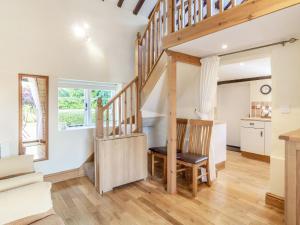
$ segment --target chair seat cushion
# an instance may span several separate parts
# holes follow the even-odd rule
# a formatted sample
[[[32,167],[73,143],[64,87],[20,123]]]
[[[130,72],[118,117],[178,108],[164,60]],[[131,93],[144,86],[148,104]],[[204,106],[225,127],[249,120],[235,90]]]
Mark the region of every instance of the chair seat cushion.
[[[150,151],[161,154],[166,155],[167,155],[167,147],[152,147],[148,149],[150,150]]]
[[[167,147],[165,146],[161,146],[163,147],[153,147],[149,148],[150,151],[164,155],[167,155]],[[179,148],[178,150],[177,148],[177,153],[180,152]]]
[[[208,159],[208,157],[206,156],[194,154],[188,153],[178,153],[177,156],[178,159],[185,162],[195,164],[199,163]]]

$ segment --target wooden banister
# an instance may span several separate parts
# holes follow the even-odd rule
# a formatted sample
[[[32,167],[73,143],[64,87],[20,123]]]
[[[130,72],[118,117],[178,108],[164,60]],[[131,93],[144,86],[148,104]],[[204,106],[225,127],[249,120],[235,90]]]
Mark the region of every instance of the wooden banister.
[[[103,105],[103,109],[106,110],[119,96],[123,94],[122,93],[126,92],[124,91],[126,90],[133,84],[135,83],[138,78],[137,76],[136,78],[135,78],[120,91],[111,99],[109,101],[104,107]]]
[[[137,76],[118,93],[103,107],[101,98],[98,99],[97,104],[97,112],[96,135],[97,138],[109,137],[110,136],[114,137],[117,135],[128,135],[133,133],[138,130],[141,126],[139,123],[142,119],[138,117],[142,114],[138,114],[139,106],[139,101],[138,103],[139,95],[139,81]],[[129,131],[128,128],[127,124],[129,124]],[[122,130],[124,127],[124,133]],[[134,110],[134,105],[136,107]],[[135,125],[135,129],[133,128]]]
[[[99,138],[103,138],[104,134],[103,136],[103,113],[102,100],[100,97],[97,101],[97,105],[96,122],[96,128],[97,126],[96,133],[96,137]]]

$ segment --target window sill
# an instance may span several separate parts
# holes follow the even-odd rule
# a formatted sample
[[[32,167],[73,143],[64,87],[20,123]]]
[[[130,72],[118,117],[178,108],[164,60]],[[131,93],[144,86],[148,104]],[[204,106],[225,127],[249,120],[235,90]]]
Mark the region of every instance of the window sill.
[[[73,127],[62,128],[59,128],[59,131],[63,132],[64,131],[69,131],[84,130],[91,129],[95,129],[95,126],[93,125],[89,126],[85,126]]]

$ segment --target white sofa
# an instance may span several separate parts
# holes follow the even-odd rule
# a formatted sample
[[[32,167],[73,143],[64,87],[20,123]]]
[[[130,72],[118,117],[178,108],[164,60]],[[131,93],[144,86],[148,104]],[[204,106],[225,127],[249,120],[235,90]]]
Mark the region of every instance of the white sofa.
[[[43,181],[43,174],[34,172],[33,156],[23,155],[21,156],[17,156],[0,159],[0,224],[11,225],[26,225],[30,224],[39,225],[45,224],[50,225],[60,225],[64,224],[61,218],[56,215],[53,209],[51,194],[51,183]]]

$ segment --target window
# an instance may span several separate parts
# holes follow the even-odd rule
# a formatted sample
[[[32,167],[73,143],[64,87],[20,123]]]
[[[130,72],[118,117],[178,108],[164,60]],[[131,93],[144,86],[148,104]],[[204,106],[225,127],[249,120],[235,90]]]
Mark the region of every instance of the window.
[[[115,95],[120,86],[116,84],[102,84],[90,82],[86,82],[68,81],[63,80],[59,82],[58,95],[58,107],[59,129],[68,129],[78,127],[91,127],[95,125],[96,117],[97,100],[100,96],[104,105]]]

